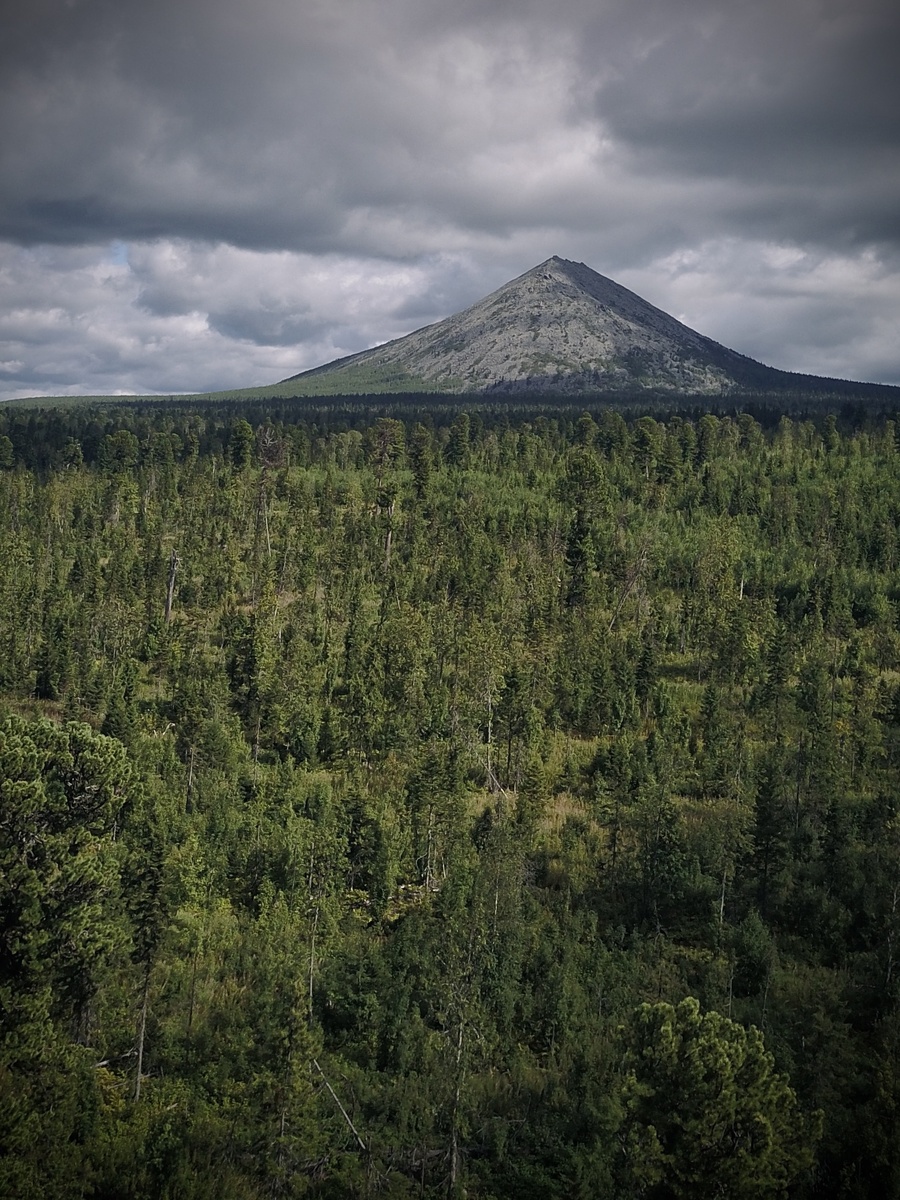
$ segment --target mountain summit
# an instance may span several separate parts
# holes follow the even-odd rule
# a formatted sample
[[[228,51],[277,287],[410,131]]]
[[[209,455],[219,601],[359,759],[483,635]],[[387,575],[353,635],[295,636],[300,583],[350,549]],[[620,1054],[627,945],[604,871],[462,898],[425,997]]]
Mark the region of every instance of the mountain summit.
[[[648,391],[713,396],[753,389],[782,390],[805,378],[764,366],[701,335],[627,289],[578,262],[553,257],[506,284],[466,310],[403,337],[292,377],[304,394],[433,391],[445,393],[548,392],[618,393]]]

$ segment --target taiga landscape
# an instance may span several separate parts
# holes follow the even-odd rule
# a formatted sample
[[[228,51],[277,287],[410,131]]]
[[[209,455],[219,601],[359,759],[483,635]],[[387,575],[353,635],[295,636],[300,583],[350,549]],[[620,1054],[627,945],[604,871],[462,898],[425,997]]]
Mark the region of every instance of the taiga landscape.
[[[900,449],[894,415],[856,409],[640,415],[598,399],[588,411],[559,400],[476,402],[415,396],[327,402],[9,406],[0,414],[0,704],[0,897],[3,1013],[0,1193],[18,1197],[522,1197],[864,1196],[896,1194],[900,768]]]
[[[900,1200],[900,7],[895,0],[563,0],[448,4],[439,0],[32,0],[4,6],[0,49],[0,1200]]]

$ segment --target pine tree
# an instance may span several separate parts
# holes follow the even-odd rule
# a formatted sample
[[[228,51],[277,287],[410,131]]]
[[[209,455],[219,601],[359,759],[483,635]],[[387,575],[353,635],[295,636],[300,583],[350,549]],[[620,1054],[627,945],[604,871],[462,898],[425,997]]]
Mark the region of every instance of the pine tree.
[[[690,996],[675,1007],[665,1003],[641,1006],[623,1031],[624,1052],[621,1100],[625,1116],[619,1136],[624,1147],[623,1184],[633,1194],[688,1200],[701,1196],[719,1196],[733,1200],[780,1196],[810,1168],[821,1115],[804,1119],[787,1079],[778,1073],[757,1028],[746,1029],[716,1012],[701,1013],[699,1002]]]

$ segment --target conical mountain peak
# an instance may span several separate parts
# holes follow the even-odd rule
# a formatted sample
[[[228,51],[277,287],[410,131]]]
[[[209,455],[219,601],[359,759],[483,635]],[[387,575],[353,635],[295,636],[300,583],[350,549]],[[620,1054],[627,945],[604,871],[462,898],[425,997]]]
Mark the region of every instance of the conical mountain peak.
[[[777,390],[796,383],[798,378],[759,364],[706,338],[619,284],[581,263],[554,256],[505,284],[464,311],[398,339],[293,377],[299,392],[321,394],[420,391],[451,393],[519,392],[523,391],[601,393],[665,392],[698,395],[721,395],[751,388]]]

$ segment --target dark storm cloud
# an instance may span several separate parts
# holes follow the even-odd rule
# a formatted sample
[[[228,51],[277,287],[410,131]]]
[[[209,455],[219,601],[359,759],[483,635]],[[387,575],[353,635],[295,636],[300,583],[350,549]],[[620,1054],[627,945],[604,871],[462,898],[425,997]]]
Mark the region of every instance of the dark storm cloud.
[[[44,1],[26,24],[33,41],[21,36],[7,47],[2,70],[6,136],[0,153],[3,233],[20,241],[74,241],[111,235],[134,238],[189,236],[268,246],[332,235],[339,218],[325,196],[328,164],[319,160],[313,98],[318,89],[314,45],[294,36],[289,45],[275,9],[241,5],[106,3],[94,0],[68,5]],[[279,80],[294,81],[290,98]]]
[[[723,229],[755,217],[760,232],[879,241],[898,237],[898,8],[881,0],[732,5],[692,0],[597,5],[557,4],[549,18],[539,9],[485,4],[451,10],[431,3],[249,3],[245,0],[142,3],[41,0],[18,15],[2,53],[4,125],[0,234],[26,242],[107,237],[201,237],[246,246],[360,250],[379,214],[393,214],[410,224],[414,254],[416,225],[506,233],[512,226],[586,222],[593,207],[603,210],[602,173],[591,179],[590,129],[619,148],[617,169],[660,188],[663,202],[669,179],[727,184],[706,198],[709,218]],[[541,140],[580,132],[584,190],[567,194],[533,168],[521,189],[513,181],[530,157],[547,151]],[[644,205],[648,238],[665,232],[662,214]],[[674,213],[667,218],[670,238],[693,222]]]
[[[89,390],[120,371],[137,390],[202,387],[241,360],[263,380],[439,319],[554,252],[586,261],[724,341],[741,296],[747,323],[734,330],[736,347],[794,369],[815,370],[821,330],[830,327],[843,348],[839,372],[900,379],[900,361],[866,295],[895,313],[900,302],[899,9],[884,0],[760,0],[752,5],[706,0],[482,0],[452,5],[428,0],[33,0],[6,19],[0,45],[0,238],[6,241],[0,284],[8,314],[0,339],[0,396],[38,385],[41,371],[27,346],[46,347],[46,390],[68,371]],[[85,260],[47,258],[52,247],[93,247]],[[864,329],[839,316],[843,296],[855,296]],[[128,260],[110,265],[108,245],[127,242]],[[763,317],[766,303],[784,316],[771,326]]]
[[[598,86],[594,106],[613,136],[629,147],[639,170],[733,183],[734,199],[721,205],[721,215],[742,232],[748,219],[775,236],[854,242],[897,242],[900,237],[897,200],[900,170],[900,7],[882,0],[854,5],[834,2],[724,6],[696,1],[667,7],[626,37],[623,68]]]

